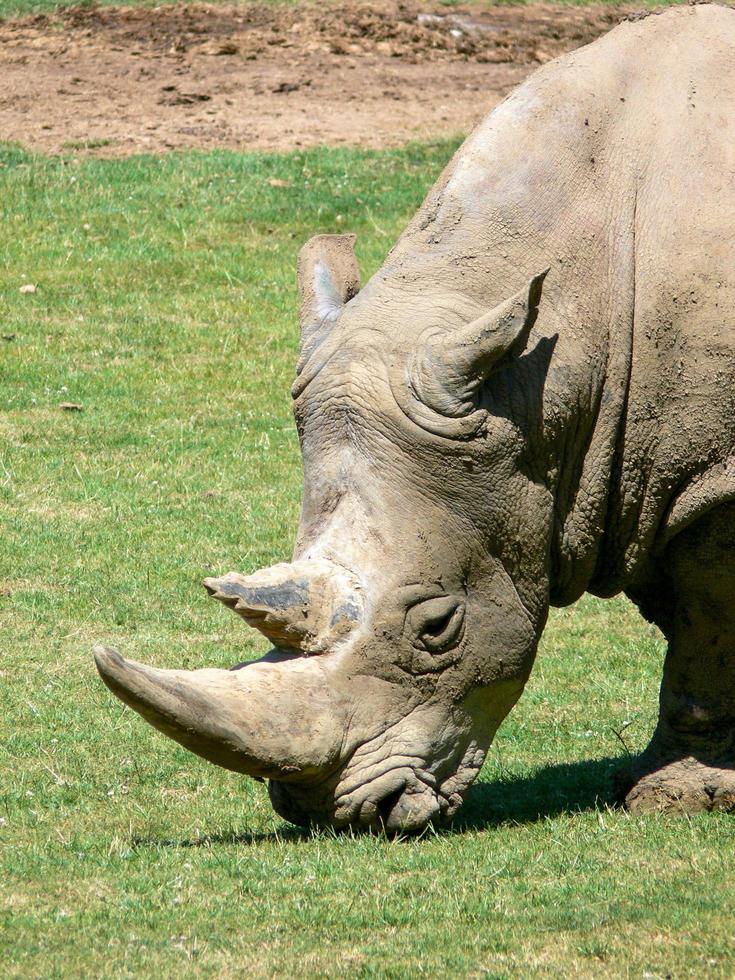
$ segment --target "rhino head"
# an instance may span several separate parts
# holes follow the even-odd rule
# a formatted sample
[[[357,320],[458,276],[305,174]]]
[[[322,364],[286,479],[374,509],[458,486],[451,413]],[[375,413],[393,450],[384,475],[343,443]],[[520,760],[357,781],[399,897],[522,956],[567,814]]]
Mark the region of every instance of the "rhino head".
[[[127,660],[109,648],[96,648],[97,669],[111,690],[159,730],[215,764],[269,781],[270,797],[277,812],[293,822],[410,831],[453,817],[481,766],[496,729],[523,690],[548,608],[547,555],[552,503],[525,456],[528,433],[511,418],[512,392],[501,373],[523,350],[536,317],[544,273],[489,312],[479,312],[462,296],[429,297],[409,288],[388,300],[379,275],[360,295],[353,236],[317,236],[302,249],[299,262],[302,321],[301,356],[293,392],[304,466],[305,490],[294,561],[246,576],[235,573],[205,580],[207,591],[267,637],[274,649],[259,661],[228,669],[158,670]]]

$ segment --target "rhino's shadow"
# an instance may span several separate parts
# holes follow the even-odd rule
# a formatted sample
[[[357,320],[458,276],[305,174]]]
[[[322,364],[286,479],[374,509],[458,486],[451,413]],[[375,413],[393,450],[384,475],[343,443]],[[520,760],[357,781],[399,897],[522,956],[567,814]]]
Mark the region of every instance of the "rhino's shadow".
[[[452,826],[455,831],[493,827],[505,823],[528,824],[550,817],[608,806],[615,806],[619,803],[620,786],[631,763],[624,757],[606,757],[599,759],[547,766],[527,777],[513,777],[477,783],[473,786],[463,807]]]
[[[313,840],[316,831],[287,824],[275,831],[269,832],[240,832],[234,831],[206,833],[199,837],[187,838],[134,837],[131,844],[136,848],[205,848],[221,845],[254,845],[262,843],[286,842],[296,844]]]
[[[606,757],[601,759],[546,766],[529,777],[515,777],[475,783],[461,812],[446,833],[461,833],[466,830],[486,829],[508,823],[529,824],[550,817],[618,804],[618,785],[629,767],[629,759]],[[194,848],[236,844],[247,845],[279,841],[297,844],[311,840],[323,832],[286,825],[277,831],[253,833],[232,831],[208,834],[195,838],[134,838],[134,847]]]

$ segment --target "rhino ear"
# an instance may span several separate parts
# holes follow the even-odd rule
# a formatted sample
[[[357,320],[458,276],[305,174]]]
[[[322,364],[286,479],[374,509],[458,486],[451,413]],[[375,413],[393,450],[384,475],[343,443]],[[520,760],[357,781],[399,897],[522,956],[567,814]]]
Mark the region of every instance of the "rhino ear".
[[[322,334],[336,320],[344,305],[358,293],[360,286],[360,276],[354,249],[356,238],[354,234],[341,235],[318,235],[311,238],[301,249],[298,259],[298,285],[300,298],[301,350],[303,354],[315,346]]]
[[[436,336],[430,341],[412,377],[412,383],[420,400],[444,416],[459,417],[473,411],[475,398],[487,378],[504,361],[522,350],[537,316],[543,283],[549,270],[547,269],[533,277],[523,289],[489,312],[456,331]]]

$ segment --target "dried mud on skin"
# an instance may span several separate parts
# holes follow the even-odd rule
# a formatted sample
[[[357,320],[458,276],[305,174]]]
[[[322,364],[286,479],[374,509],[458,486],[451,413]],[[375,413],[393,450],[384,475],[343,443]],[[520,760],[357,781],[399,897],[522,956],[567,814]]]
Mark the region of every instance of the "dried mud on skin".
[[[52,153],[82,150],[106,157],[196,147],[283,150],[315,145],[397,146],[409,140],[465,133],[535,67],[604,33],[625,16],[628,9],[603,7],[572,8],[543,5],[475,9],[387,3],[284,6],[175,5],[152,8],[74,8],[58,13],[0,22],[0,138]]]

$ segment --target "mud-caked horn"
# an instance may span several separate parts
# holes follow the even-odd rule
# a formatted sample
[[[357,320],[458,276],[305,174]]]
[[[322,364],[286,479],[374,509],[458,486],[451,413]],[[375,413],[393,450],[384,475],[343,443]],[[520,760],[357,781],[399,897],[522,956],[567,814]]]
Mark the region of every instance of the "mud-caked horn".
[[[98,671],[109,689],[153,726],[191,751],[218,765],[259,778],[294,781],[328,771],[337,761],[345,724],[339,694],[329,682],[325,661],[319,658],[295,659],[276,653],[239,669],[167,670],[127,660],[112,648],[99,646],[94,651]]]
[[[332,647],[351,630],[362,617],[363,603],[360,588],[354,575],[327,559],[313,559],[279,564],[246,576],[234,571],[219,578],[206,578],[204,584],[210,595],[225,604],[268,638],[273,645],[281,649],[306,653],[320,653]]]

